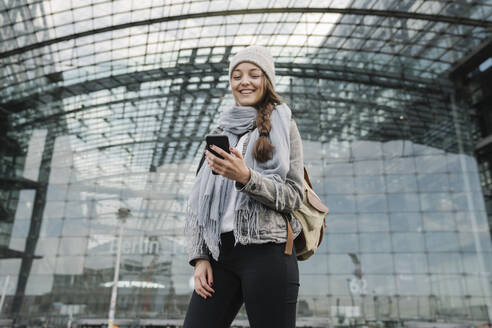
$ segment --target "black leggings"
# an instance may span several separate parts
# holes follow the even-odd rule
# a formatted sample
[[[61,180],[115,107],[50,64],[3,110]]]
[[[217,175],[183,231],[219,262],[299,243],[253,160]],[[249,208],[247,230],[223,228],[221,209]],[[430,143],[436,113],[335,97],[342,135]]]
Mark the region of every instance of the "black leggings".
[[[183,328],[229,328],[244,301],[249,323],[251,328],[295,328],[296,314],[296,308],[299,286],[299,274],[297,261],[294,250],[291,256],[284,254],[285,243],[273,243],[244,245],[238,244],[234,248],[234,237],[232,231],[221,235],[221,246],[218,261],[211,259],[211,264],[213,272],[213,288],[215,292],[205,300],[194,291],[190,301],[184,323]]]

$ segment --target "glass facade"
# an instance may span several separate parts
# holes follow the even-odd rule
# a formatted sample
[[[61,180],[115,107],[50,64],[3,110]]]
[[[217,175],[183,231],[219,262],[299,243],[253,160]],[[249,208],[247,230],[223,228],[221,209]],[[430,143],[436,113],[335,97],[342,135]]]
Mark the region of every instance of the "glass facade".
[[[69,320],[107,319],[118,248],[118,231],[123,224],[116,317],[182,321],[191,293],[192,267],[188,264],[183,230],[185,206],[204,143],[204,137],[216,124],[221,108],[232,103],[227,74],[229,56],[250,43],[266,45],[277,60],[277,90],[292,109],[303,140],[305,162],[316,192],[330,208],[324,240],[314,258],[300,263],[301,283],[298,304],[298,320],[323,326],[399,322],[490,323],[492,316],[492,250],[483,171],[475,153],[477,124],[468,100],[447,75],[461,60],[488,41],[492,24],[492,4],[488,1],[263,1],[14,1],[0,0],[0,289],[2,300],[0,318],[31,326],[66,327]],[[117,216],[118,208],[128,208],[132,212],[124,224]],[[243,309],[237,319],[247,319]]]

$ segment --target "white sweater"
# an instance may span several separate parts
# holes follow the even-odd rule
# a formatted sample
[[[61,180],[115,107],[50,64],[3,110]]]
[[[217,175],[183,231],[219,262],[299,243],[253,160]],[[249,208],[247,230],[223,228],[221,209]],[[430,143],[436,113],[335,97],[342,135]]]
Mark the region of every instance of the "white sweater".
[[[232,188],[232,193],[230,199],[229,197],[229,202],[226,206],[226,210],[222,218],[221,227],[221,233],[232,231],[234,226],[234,207],[238,192],[235,188]],[[238,140],[238,143],[235,148],[242,154],[243,146],[247,133]]]

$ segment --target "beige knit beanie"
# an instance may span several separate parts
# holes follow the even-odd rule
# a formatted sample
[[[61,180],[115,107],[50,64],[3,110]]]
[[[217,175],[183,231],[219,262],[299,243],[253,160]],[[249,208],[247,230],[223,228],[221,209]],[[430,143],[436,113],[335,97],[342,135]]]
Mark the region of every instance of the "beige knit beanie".
[[[262,46],[253,45],[248,47],[241,50],[234,55],[230,61],[229,70],[229,80],[231,77],[232,72],[237,65],[243,62],[250,62],[260,67],[265,73],[275,89],[275,71],[274,60],[268,49]]]

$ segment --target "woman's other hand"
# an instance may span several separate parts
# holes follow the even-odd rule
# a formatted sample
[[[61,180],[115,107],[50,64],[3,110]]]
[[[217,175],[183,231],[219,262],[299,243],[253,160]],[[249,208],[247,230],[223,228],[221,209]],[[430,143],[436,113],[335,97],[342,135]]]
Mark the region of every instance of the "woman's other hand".
[[[212,170],[225,177],[232,180],[237,181],[245,185],[249,180],[251,176],[251,172],[247,166],[242,155],[236,148],[230,147],[231,155],[219,147],[212,145],[211,148],[220,155],[224,157],[224,159],[221,159],[208,151],[205,152],[206,157],[208,165]]]
[[[209,261],[201,259],[203,260],[197,260],[194,271],[194,288],[197,294],[205,299],[212,296],[211,292],[212,293],[216,293],[211,287],[213,283],[213,274],[211,265]]]

